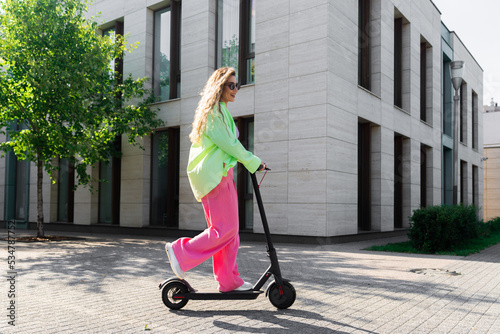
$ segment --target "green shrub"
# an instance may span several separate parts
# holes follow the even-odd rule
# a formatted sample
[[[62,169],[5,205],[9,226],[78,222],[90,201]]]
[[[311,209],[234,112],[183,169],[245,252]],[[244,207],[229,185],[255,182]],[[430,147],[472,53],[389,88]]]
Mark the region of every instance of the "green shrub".
[[[497,217],[492,219],[487,223],[489,224],[492,231],[500,231],[500,217]]]
[[[453,206],[440,205],[414,210],[413,214],[410,218],[410,225],[409,236],[412,247],[428,253],[434,253],[440,251],[445,251],[462,244],[468,240],[478,237],[480,232],[480,226],[477,219],[477,212],[476,207],[472,205],[466,206],[463,205]]]

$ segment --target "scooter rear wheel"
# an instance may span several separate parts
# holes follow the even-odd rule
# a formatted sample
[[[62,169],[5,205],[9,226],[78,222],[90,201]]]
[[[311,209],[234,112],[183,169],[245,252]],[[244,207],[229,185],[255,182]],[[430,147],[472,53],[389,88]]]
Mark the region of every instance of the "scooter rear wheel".
[[[189,299],[184,299],[174,298],[174,294],[187,293],[188,289],[186,285],[180,282],[172,282],[165,285],[162,292],[162,299],[165,305],[171,309],[175,310],[180,309],[186,305]]]
[[[294,302],[296,298],[296,292],[292,284],[288,282],[283,282],[283,294],[280,294],[279,287],[276,282],[272,282],[268,289],[268,295],[269,299],[273,306],[277,307],[279,309],[286,309],[290,307]]]

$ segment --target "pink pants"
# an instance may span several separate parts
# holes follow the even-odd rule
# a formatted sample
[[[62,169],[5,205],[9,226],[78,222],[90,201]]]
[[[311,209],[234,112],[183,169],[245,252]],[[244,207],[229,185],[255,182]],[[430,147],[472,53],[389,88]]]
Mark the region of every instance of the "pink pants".
[[[233,171],[231,168],[226,177],[223,177],[220,183],[208,194],[202,198],[202,202],[207,222],[208,228],[194,238],[181,238],[172,243],[173,250],[182,270],[187,271],[207,260],[208,258],[213,257],[213,269],[215,278],[219,284],[219,290],[224,292],[231,291],[241,286],[244,282],[239,276],[236,261],[237,254],[239,246],[239,226],[237,192],[233,179]]]

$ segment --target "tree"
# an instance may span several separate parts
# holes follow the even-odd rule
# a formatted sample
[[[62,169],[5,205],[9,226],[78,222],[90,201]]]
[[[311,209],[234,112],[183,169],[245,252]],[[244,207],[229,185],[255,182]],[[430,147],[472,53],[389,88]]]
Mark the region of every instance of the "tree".
[[[7,140],[0,144],[0,152],[14,152],[18,159],[33,161],[37,168],[37,218],[38,236],[43,238],[43,212],[42,181],[44,169],[52,178],[52,172],[58,168],[52,162],[57,158],[68,159],[75,167],[77,181],[74,186],[90,184],[91,178],[86,169],[99,161],[107,162],[113,150],[113,142],[117,136],[127,135],[130,145],[141,145],[136,139],[150,133],[152,128],[162,127],[163,122],[157,119],[157,111],[149,108],[155,97],[144,86],[146,78],[134,79],[130,76],[122,78],[110,67],[111,61],[121,62],[124,51],[133,49],[136,45],[127,46],[124,36],[117,36],[115,40],[98,34],[98,25],[95,18],[85,18],[87,2],[79,0],[4,0],[0,5],[0,133],[6,135]]]

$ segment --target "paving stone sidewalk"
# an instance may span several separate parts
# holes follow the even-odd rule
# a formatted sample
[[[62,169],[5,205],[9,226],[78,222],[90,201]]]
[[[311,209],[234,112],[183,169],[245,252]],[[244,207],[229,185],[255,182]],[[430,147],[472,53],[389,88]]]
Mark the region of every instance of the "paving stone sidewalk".
[[[7,277],[0,285],[1,333],[360,333],[500,333],[500,244],[468,257],[415,255],[362,251],[367,246],[403,240],[404,237],[331,245],[304,245],[276,244],[283,275],[291,280],[297,291],[297,300],[289,310],[276,310],[264,296],[252,301],[190,301],[181,311],[171,311],[163,305],[158,284],[172,275],[164,249],[165,240],[153,237],[79,234],[86,240],[43,243],[16,243],[15,312],[15,327],[8,324],[10,301],[8,294],[11,284]],[[264,242],[242,242],[238,259],[241,277],[252,282],[256,281],[268,265]],[[187,273],[187,279],[197,288],[217,288],[212,276],[211,261],[207,262]],[[8,277],[7,243],[2,240],[2,272]],[[6,238],[6,229],[0,229],[0,239]],[[411,269],[427,269],[415,274]],[[451,275],[454,271],[461,275]]]

